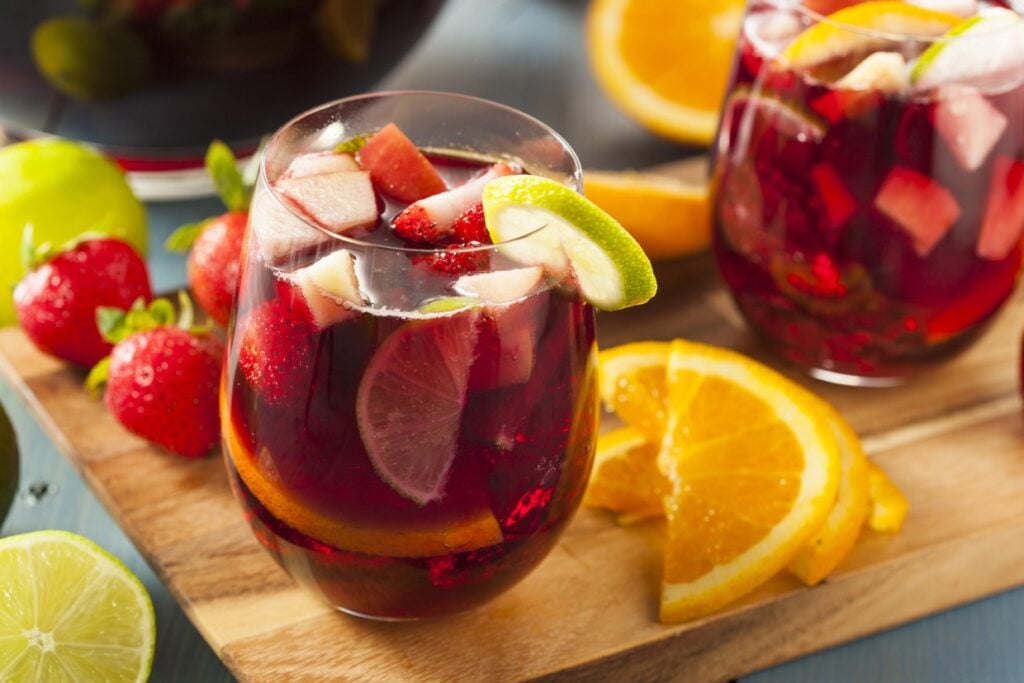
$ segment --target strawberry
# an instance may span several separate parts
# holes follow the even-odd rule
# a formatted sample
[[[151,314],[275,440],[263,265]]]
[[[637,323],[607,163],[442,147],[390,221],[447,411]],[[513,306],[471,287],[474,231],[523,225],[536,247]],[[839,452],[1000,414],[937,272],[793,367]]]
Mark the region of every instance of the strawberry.
[[[181,456],[195,459],[209,452],[221,437],[218,407],[219,381],[224,352],[223,344],[205,330],[191,328],[191,303],[183,296],[184,315],[178,327],[173,324],[174,312],[169,302],[163,299],[155,301],[146,309],[139,301],[128,312],[110,308],[100,308],[98,319],[108,340],[117,340],[110,356],[95,367],[87,380],[87,386],[94,388],[106,383],[106,403],[113,416],[129,431]]]
[[[482,202],[478,202],[460,215],[454,222],[452,232],[455,239],[462,244],[470,243],[491,244],[491,239],[485,223]]]
[[[18,321],[27,335],[41,351],[87,369],[110,353],[113,345],[102,338],[96,324],[97,309],[106,306],[128,308],[137,298],[147,302],[153,297],[145,263],[130,245],[119,240],[104,238],[77,240],[54,255],[45,244],[33,254],[31,231],[27,229],[25,239],[29,272],[14,290],[14,302]]]
[[[262,304],[253,310],[242,320],[236,333],[241,339],[238,358],[238,365],[249,384],[268,404],[281,404],[297,398],[296,394],[303,386],[302,378],[312,371],[314,359],[314,341],[316,326],[299,292],[293,296],[279,297]]]
[[[220,325],[227,326],[237,287],[241,252],[247,222],[250,194],[241,177],[233,154],[224,143],[216,141],[211,144],[206,157],[206,165],[228,210],[220,216],[201,222],[182,226],[169,237],[165,245],[171,251],[190,251],[187,264],[188,282],[200,307]]]
[[[418,254],[412,257],[412,263],[448,275],[458,275],[485,270],[489,267],[488,250],[472,251],[460,251],[466,246],[476,246],[472,245],[449,245],[446,250],[422,254]]]

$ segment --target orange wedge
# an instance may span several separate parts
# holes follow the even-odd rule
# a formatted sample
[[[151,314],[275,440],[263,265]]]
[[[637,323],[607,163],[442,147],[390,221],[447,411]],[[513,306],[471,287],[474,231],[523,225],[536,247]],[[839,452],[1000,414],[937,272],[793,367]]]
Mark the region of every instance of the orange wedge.
[[[880,467],[872,462],[868,462],[868,476],[870,507],[870,514],[868,518],[868,527],[874,531],[883,532],[896,532],[900,530],[908,512],[909,505],[907,500],[903,494]]]
[[[588,171],[584,174],[584,189],[587,197],[622,224],[633,236],[652,260],[673,258],[705,249],[710,243],[710,225],[709,192],[707,184],[692,184],[669,176],[631,171],[622,172]]]
[[[598,441],[593,472],[583,501],[586,506],[603,508],[622,514],[627,522],[650,517],[659,517],[663,515],[662,498],[669,490],[668,482],[657,468],[656,460],[658,446],[648,441],[643,433],[633,427],[626,427],[601,435]]]
[[[586,19],[586,36],[591,64],[598,81],[610,98],[629,115],[654,132],[677,141],[708,144],[713,137],[744,10],[744,0],[675,0],[671,2],[653,2],[649,0],[594,0],[589,7]]]
[[[607,409],[613,411],[627,424],[635,428],[651,442],[657,444],[661,442],[667,419],[667,397],[666,372],[671,346],[668,342],[636,342],[601,351],[599,357],[599,387],[601,399]]]
[[[828,419],[802,389],[778,373],[738,353],[676,339],[672,345],[667,374],[669,398],[668,424],[657,462],[672,484],[672,494],[665,499],[668,528],[661,597],[661,621],[674,622],[704,616],[743,596],[787,566],[825,520],[836,496],[840,478],[839,449]]]
[[[427,557],[468,551],[501,543],[503,536],[498,522],[490,510],[482,510],[455,524],[439,526],[395,529],[373,528],[361,523],[357,525],[348,523],[333,516],[327,516],[305,504],[302,499],[283,488],[266,468],[260,465],[262,453],[252,453],[237,434],[222,390],[221,409],[223,440],[236,472],[249,490],[272,515],[303,534],[340,549],[371,555],[398,557]]]

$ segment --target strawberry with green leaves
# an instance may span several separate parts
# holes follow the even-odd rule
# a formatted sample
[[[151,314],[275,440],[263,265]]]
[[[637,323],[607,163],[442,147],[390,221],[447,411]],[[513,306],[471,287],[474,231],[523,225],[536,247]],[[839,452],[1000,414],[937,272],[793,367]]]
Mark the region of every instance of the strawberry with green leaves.
[[[97,323],[107,340],[115,344],[111,355],[96,365],[86,380],[87,387],[96,391],[105,384],[105,401],[113,416],[129,431],[183,457],[196,458],[207,454],[220,438],[220,424],[218,406],[219,382],[224,352],[223,343],[206,329],[194,327],[191,300],[181,294],[181,314],[177,322],[173,306],[165,299],[154,300],[148,307],[140,299],[128,311],[112,308],[102,308],[97,311]]]
[[[206,166],[228,211],[222,215],[199,222],[182,226],[169,237],[165,246],[172,251],[190,251],[187,264],[188,283],[199,306],[222,327],[227,325],[237,288],[241,251],[247,221],[251,190],[243,180],[232,152],[224,143],[215,140],[210,146],[206,156]]]
[[[144,261],[130,245],[122,241],[86,233],[58,249],[47,242],[37,248],[33,241],[33,232],[30,226],[25,232],[22,248],[22,256],[27,274],[14,289],[14,305],[19,324],[33,343],[43,352],[84,368],[89,368],[109,354],[113,346],[102,337],[96,325],[96,310],[101,307],[126,308],[139,299],[148,302],[152,297],[149,275]]]

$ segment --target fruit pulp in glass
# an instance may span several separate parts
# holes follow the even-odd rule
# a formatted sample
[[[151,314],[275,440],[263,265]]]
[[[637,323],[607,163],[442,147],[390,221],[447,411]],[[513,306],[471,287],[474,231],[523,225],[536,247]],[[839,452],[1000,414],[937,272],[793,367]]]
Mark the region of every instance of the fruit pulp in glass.
[[[429,303],[447,274],[426,254],[387,253],[404,264],[388,277],[391,295],[400,295],[403,304],[388,308],[361,307],[339,323],[302,334],[309,362],[293,363],[286,376],[294,394],[285,400],[267,400],[232,360],[226,372],[223,413],[230,479],[257,539],[289,574],[347,612],[384,619],[433,617],[464,610],[485,602],[523,578],[549,552],[579,504],[591,467],[596,420],[593,311],[570,290],[555,283],[512,302],[424,314],[421,299]],[[302,319],[306,307],[288,276],[260,259],[253,238],[241,278],[236,344],[243,344],[246,318],[261,310]],[[423,435],[442,423],[454,446],[439,494],[410,494],[406,489],[415,475],[391,472],[368,453],[367,438],[375,449],[410,448],[408,440],[424,442],[412,448],[412,457],[430,459],[446,449]],[[419,400],[425,392],[428,404],[462,405],[456,416],[425,414],[403,426],[401,434],[373,434],[361,412]],[[380,192],[377,199],[384,209],[376,227],[358,235],[365,242],[401,246],[388,224],[406,205]],[[483,171],[481,161],[433,153],[429,159],[452,187]],[[408,371],[416,376],[361,400],[359,389],[374,377]],[[457,266],[479,271],[500,265],[500,254],[487,251],[483,260]],[[464,397],[452,396],[450,386],[466,387]]]
[[[909,63],[931,44],[927,42],[880,43],[805,69],[793,68],[779,55],[810,21],[803,12],[762,1],[750,4],[741,36],[729,95],[725,102],[713,168],[714,250],[722,275],[742,313],[762,337],[781,354],[823,378],[852,383],[887,383],[969,340],[1012,292],[1021,262],[1020,235],[1024,219],[1024,80],[1016,75],[996,83],[887,90],[852,85],[842,79],[873,55],[897,48]]]

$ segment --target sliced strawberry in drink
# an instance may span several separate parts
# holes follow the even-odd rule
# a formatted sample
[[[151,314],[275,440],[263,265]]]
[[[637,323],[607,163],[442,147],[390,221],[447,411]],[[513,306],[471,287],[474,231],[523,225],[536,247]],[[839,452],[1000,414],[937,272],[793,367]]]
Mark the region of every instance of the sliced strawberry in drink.
[[[925,258],[945,235],[960,216],[962,210],[951,192],[931,178],[911,169],[897,166],[890,171],[874,199],[874,207],[901,227],[911,238],[915,252],[920,258]]]
[[[479,202],[460,214],[453,224],[453,237],[460,243],[468,243],[473,242],[483,244],[491,244],[491,239],[486,226],[482,202]]]
[[[817,189],[818,195],[824,204],[830,228],[831,243],[835,245],[842,230],[855,213],[857,206],[856,201],[833,166],[827,163],[820,163],[811,169],[811,177]]]
[[[274,187],[314,222],[334,233],[341,234],[357,228],[369,227],[376,223],[378,216],[378,207],[369,174],[364,171],[343,171],[323,174],[278,179]]]
[[[968,171],[976,171],[988,156],[1008,126],[1007,117],[989,102],[987,98],[975,89],[956,86],[947,86],[940,89],[938,95],[939,100],[934,109],[934,126],[960,165]]]
[[[401,495],[421,505],[443,498],[449,470],[455,457],[470,370],[477,341],[479,310],[469,309],[453,315],[406,323],[388,337],[373,356],[360,382],[355,405],[359,431],[371,462],[382,479]]]
[[[314,175],[347,171],[357,171],[361,170],[352,153],[323,152],[302,154],[294,159],[282,175],[282,177],[296,178]]]
[[[394,123],[390,123],[366,141],[365,145],[358,151],[358,160],[364,170],[368,170],[374,183],[388,194],[404,202],[412,202],[447,190],[444,181],[430,162],[407,136]]]
[[[998,156],[994,163],[985,212],[976,248],[978,257],[990,260],[1002,260],[1018,245],[1024,232],[1024,163],[1008,156]]]
[[[435,245],[451,236],[456,222],[481,201],[484,186],[493,179],[504,176],[518,174],[521,170],[507,163],[502,162],[493,165],[482,174],[453,189],[420,200],[410,205],[393,219],[392,226],[396,234],[404,240]]]
[[[444,250],[414,255],[411,261],[416,265],[428,268],[439,273],[455,276],[485,270],[489,264],[489,255],[487,250],[464,250],[461,245],[451,245]]]
[[[302,303],[281,298],[275,298],[252,310],[239,324],[236,334],[241,340],[238,352],[238,366],[246,380],[267,403],[278,404],[299,400],[299,394],[308,388],[314,360],[313,335],[316,329],[309,316],[309,312]]]

